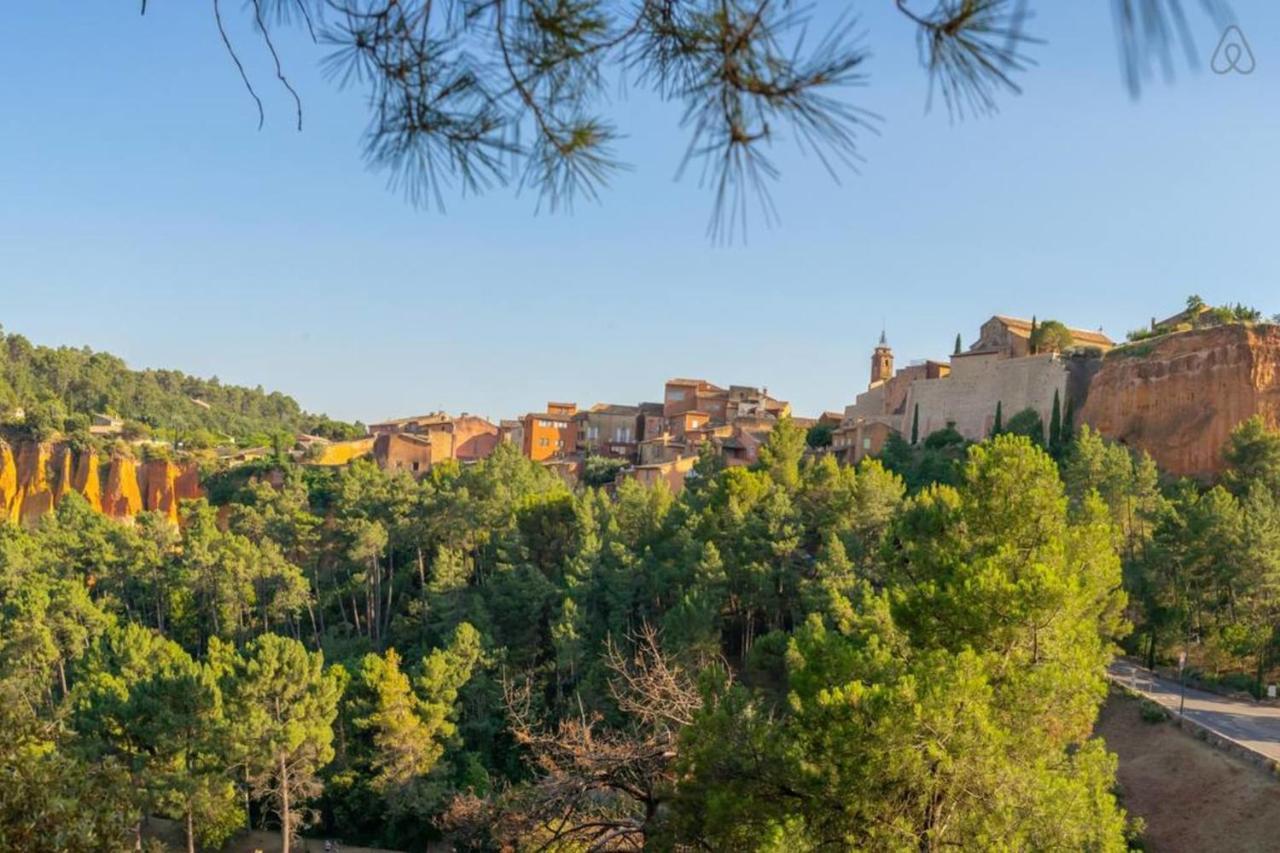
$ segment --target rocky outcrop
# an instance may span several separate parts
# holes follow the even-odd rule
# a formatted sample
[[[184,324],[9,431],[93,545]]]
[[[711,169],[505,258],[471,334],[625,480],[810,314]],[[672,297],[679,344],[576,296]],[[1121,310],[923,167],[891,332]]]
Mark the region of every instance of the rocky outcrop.
[[[1149,453],[1162,470],[1175,474],[1208,479],[1223,469],[1223,448],[1232,430],[1247,418],[1260,414],[1274,427],[1280,424],[1280,325],[1231,325],[1167,336],[1133,344],[1109,353],[1097,374],[1093,377],[1077,420],[1098,430],[1103,436]]]
[[[78,450],[65,443],[42,443],[22,441],[10,445],[0,440],[0,518],[31,525],[54,508],[65,496],[73,492],[82,496],[92,508],[118,519],[129,519],[144,510],[160,511],[177,522],[180,501],[202,497],[197,466],[193,462],[176,463],[165,460],[150,461],[140,466],[129,456],[117,453],[104,463],[93,450]]]
[[[87,451],[77,455],[72,478],[72,489],[84,497],[91,507],[97,511],[103,511],[102,496],[102,487],[99,461],[96,453],[92,451]]]
[[[130,518],[143,510],[142,489],[135,461],[131,458],[123,456],[113,456],[107,465],[106,483],[102,499],[103,512],[115,518]]]

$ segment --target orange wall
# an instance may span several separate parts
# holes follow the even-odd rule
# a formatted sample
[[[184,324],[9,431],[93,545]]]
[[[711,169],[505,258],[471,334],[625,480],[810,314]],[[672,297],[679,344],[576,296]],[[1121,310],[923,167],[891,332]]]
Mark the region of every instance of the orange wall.
[[[535,413],[526,416],[524,423],[524,455],[535,461],[542,461],[558,455],[572,454],[576,449],[576,428],[572,422],[552,419]]]

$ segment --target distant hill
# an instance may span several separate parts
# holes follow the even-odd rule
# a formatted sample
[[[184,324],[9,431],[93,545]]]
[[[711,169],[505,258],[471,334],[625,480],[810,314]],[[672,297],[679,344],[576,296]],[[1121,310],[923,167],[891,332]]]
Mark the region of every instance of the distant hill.
[[[332,438],[348,438],[362,433],[364,428],[303,411],[295,399],[279,392],[222,384],[217,378],[203,379],[174,370],[131,370],[120,357],[86,348],[36,346],[19,334],[6,334],[0,327],[0,421],[10,428],[42,440],[58,433],[87,433],[95,415],[106,415],[124,422],[116,425],[126,438],[155,437],[197,447],[231,443],[242,445],[270,443],[271,437],[284,432],[304,432]]]

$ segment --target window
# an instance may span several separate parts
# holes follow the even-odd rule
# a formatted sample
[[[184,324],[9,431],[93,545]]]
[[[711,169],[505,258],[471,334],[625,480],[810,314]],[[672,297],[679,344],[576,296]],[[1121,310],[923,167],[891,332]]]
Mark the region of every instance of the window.
[[[412,462],[412,470],[415,472],[419,471],[420,467],[420,463],[417,461]]]
[[[864,450],[870,450],[871,446],[871,439],[868,437],[864,437],[862,442]]]
[[[544,437],[539,439],[539,447],[549,447],[549,439]]]
[[[683,401],[685,396],[683,389],[672,389],[668,391],[668,398],[673,401]]]

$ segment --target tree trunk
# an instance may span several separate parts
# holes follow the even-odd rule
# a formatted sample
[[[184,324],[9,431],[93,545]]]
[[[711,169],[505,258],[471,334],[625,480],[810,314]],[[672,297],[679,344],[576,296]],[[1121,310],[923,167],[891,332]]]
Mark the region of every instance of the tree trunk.
[[[187,846],[188,853],[196,853],[196,849],[194,837],[194,830],[193,811],[192,807],[188,804],[185,817]]]
[[[281,853],[290,853],[291,829],[290,802],[288,771],[283,756],[279,761],[279,778],[281,830]]]

